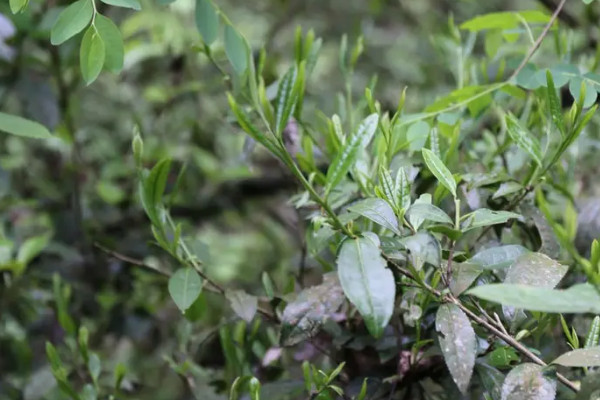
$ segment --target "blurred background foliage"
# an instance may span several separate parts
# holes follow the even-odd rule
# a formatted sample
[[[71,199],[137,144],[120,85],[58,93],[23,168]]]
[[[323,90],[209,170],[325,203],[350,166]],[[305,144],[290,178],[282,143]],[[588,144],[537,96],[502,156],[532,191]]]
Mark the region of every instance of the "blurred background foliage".
[[[322,269],[307,253],[303,217],[287,200],[297,189],[292,177],[260,149],[251,153],[240,130],[235,126],[223,92],[230,84],[200,50],[192,0],[144,0],[139,12],[99,4],[105,14],[118,24],[126,41],[125,69],[117,76],[104,72],[94,84],[85,87],[80,77],[76,39],[54,48],[47,37],[59,10],[69,1],[31,0],[27,13],[12,16],[7,3],[0,4],[0,110],[38,120],[60,137],[41,142],[0,134],[0,239],[0,266],[20,262],[21,274],[3,273],[0,288],[0,399],[62,399],[49,368],[44,349],[45,340],[75,349],[69,326],[85,325],[90,331],[90,345],[102,359],[102,380],[110,382],[119,363],[127,369],[123,383],[128,398],[163,399],[223,399],[228,382],[240,372],[278,383],[264,385],[263,396],[269,400],[302,386],[297,360],[318,358],[319,352],[309,345],[274,356],[277,332],[268,326],[242,351],[244,360],[238,367],[251,370],[236,371],[221,349],[230,325],[233,336],[240,329],[230,309],[210,293],[204,293],[184,318],[169,297],[163,275],[126,261],[120,254],[162,271],[173,271],[175,262],[151,243],[151,230],[138,200],[135,164],[130,150],[133,127],[137,125],[144,139],[144,160],[148,167],[164,156],[175,160],[168,182],[173,218],[183,223],[194,253],[203,261],[209,275],[222,284],[262,296],[261,276],[266,271],[280,290],[288,286],[304,267],[307,284],[315,280],[310,271]],[[384,108],[394,110],[403,87],[408,86],[406,109],[414,113],[456,87],[457,47],[448,25],[449,16],[459,23],[478,14],[507,10],[554,8],[553,1],[525,1],[271,0],[249,1],[218,0],[218,4],[250,42],[257,58],[262,44],[268,51],[265,78],[269,94],[276,90],[276,82],[292,62],[294,33],[298,24],[324,38],[321,55],[306,91],[306,115],[335,113],[344,100],[345,80],[339,71],[338,52],[344,33],[352,45],[363,34],[365,48],[353,76],[352,97],[362,100],[365,88],[377,76],[376,95]],[[570,1],[560,22],[571,29],[566,37],[574,63],[579,54],[593,54],[598,44],[597,9]],[[580,167],[572,174],[575,194],[583,199],[600,196],[595,159],[600,143],[597,132],[574,149]],[[356,351],[350,363],[362,373],[370,369],[369,354]],[[477,40],[472,58],[467,59],[476,70],[486,56],[483,41]],[[213,46],[214,59],[223,68],[228,68],[222,43]],[[600,213],[597,206],[582,222],[594,224]],[[499,51],[510,52],[515,43],[504,43]],[[389,375],[394,365],[374,374]],[[483,142],[472,146],[474,158]],[[471,40],[463,31],[463,43]],[[552,39],[542,46],[553,47]]]

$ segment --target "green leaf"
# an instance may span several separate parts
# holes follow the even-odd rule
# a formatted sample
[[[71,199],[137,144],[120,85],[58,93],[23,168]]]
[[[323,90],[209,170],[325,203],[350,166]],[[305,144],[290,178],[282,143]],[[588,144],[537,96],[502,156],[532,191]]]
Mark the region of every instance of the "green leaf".
[[[11,11],[13,14],[17,14],[25,9],[28,3],[28,0],[10,0],[10,5]]]
[[[276,107],[275,130],[277,135],[280,136],[287,124],[290,117],[293,113],[296,105],[297,98],[294,94],[294,89],[298,72],[297,66],[292,66],[279,82],[277,96],[275,101]]]
[[[584,377],[581,382],[581,387],[575,399],[576,400],[597,400],[600,393],[600,372],[594,372]]]
[[[378,177],[379,177],[379,186],[383,196],[379,196],[386,200],[395,211],[400,208],[400,203],[399,194],[396,188],[395,182],[393,181],[389,170],[380,165]]]
[[[591,324],[585,341],[584,348],[589,348],[598,346],[600,338],[600,316],[596,316],[593,320]]]
[[[506,115],[505,119],[509,135],[514,142],[523,150],[527,152],[540,167],[543,163],[543,158],[539,141],[532,134],[522,127],[518,121],[511,113]]]
[[[92,4],[92,0],[79,0],[71,4],[60,13],[51,31],[51,42],[53,45],[57,45],[61,44],[83,30],[91,21],[94,13],[94,9]]]
[[[97,354],[95,353],[90,353],[90,354],[88,362],[88,369],[92,378],[94,382],[96,382],[101,372],[101,362]]]
[[[195,17],[196,26],[202,37],[202,39],[206,45],[210,46],[217,38],[219,29],[219,19],[217,11],[212,1],[213,0],[196,0]]]
[[[512,12],[497,12],[480,15],[465,22],[460,25],[460,28],[476,32],[483,30],[498,29],[502,29],[504,30],[516,28],[521,24],[523,20],[530,24],[545,24],[550,21],[550,16],[546,13],[535,10],[524,10],[526,11]]]
[[[104,64],[106,54],[104,42],[94,26],[90,26],[86,32],[81,43],[80,54],[80,66],[83,78],[89,86],[92,82],[97,78],[101,71]]]
[[[486,357],[490,365],[500,368],[508,368],[512,365],[519,362],[520,358],[515,349],[509,346],[502,346],[497,348],[490,352]]]
[[[502,389],[502,400],[554,400],[556,395],[556,381],[547,377],[544,373],[541,366],[531,363],[524,363],[512,369],[506,377]]]
[[[423,148],[422,151],[423,157],[427,166],[440,183],[450,191],[454,198],[457,196],[456,191],[457,187],[456,182],[453,177],[451,173],[440,159],[429,149]]]
[[[133,9],[134,10],[141,10],[141,6],[138,0],[101,0],[103,3],[114,6]]]
[[[283,313],[281,320],[281,326],[280,343],[284,346],[291,346],[299,343],[316,335],[324,323],[334,315],[342,305],[345,299],[337,274],[333,273],[328,273],[323,276],[323,282],[319,285],[313,286],[303,290],[294,301],[288,303]]]
[[[143,188],[141,196],[143,206],[148,216],[154,225],[158,227],[162,225],[159,219],[159,209],[164,192],[166,187],[166,183],[170,168],[171,163],[171,159],[163,159],[154,166],[147,177],[143,181]]]
[[[479,265],[483,268],[488,270],[505,268],[511,266],[516,259],[523,254],[530,252],[527,248],[519,245],[506,245],[489,248],[478,253],[469,260],[469,262]]]
[[[508,306],[512,306],[528,310],[550,313],[600,313],[600,295],[596,290],[594,286],[590,284],[577,284],[566,290],[560,290],[523,285],[513,284],[491,284],[478,286],[467,291],[468,294],[493,302]]]
[[[523,187],[520,183],[513,181],[507,181],[509,182],[505,182],[501,183],[499,187],[495,193],[493,194],[492,199],[496,199],[507,196],[511,194],[515,193],[523,189]]]
[[[173,300],[181,311],[183,313],[193,304],[200,294],[202,289],[202,282],[200,277],[194,269],[189,267],[179,269],[169,278],[168,289]]]
[[[111,72],[118,73],[122,70],[124,61],[124,45],[121,33],[118,27],[109,19],[97,13],[95,20],[95,25],[98,33],[104,43],[105,55],[104,66]]]
[[[546,73],[547,85],[547,99],[549,111],[552,118],[553,123],[558,129],[562,137],[566,136],[566,131],[564,119],[562,113],[560,101],[556,93],[556,89],[553,80],[551,72],[548,69]]]
[[[406,210],[410,207],[411,201],[411,184],[408,179],[406,172],[404,168],[400,167],[397,172],[395,180],[395,191],[398,193],[399,203],[398,205],[401,210]]]
[[[439,337],[440,346],[447,366],[454,381],[462,393],[466,394],[475,363],[477,347],[477,338],[468,318],[460,308],[454,304],[442,304],[437,311],[435,322],[436,326],[436,331],[440,334]]]
[[[453,224],[452,220],[444,211],[437,207],[432,204],[422,203],[415,203],[408,209],[407,214],[410,221],[417,216],[420,220],[427,220],[440,223]]]
[[[45,139],[52,138],[52,136],[48,130],[42,125],[36,122],[17,116],[0,112],[0,130],[17,136],[40,139]]]
[[[492,225],[504,223],[511,219],[520,218],[520,215],[512,212],[504,211],[499,211],[487,209],[478,209],[471,213],[464,216],[465,218],[461,225],[461,230],[464,232],[477,228]]]
[[[425,262],[437,267],[441,266],[441,246],[438,240],[432,235],[426,232],[419,232],[414,235],[401,238],[399,242],[409,250],[409,258],[413,266],[417,270],[421,270]]]
[[[407,131],[406,136],[407,140],[409,143],[409,151],[416,151],[421,150],[424,146],[426,142],[429,135],[431,129],[428,123],[424,121],[418,121],[410,126]]]
[[[452,278],[449,287],[453,295],[458,296],[461,294],[471,286],[483,271],[483,269],[480,265],[468,263],[455,263],[452,268]]]
[[[225,28],[225,48],[226,54],[233,68],[237,75],[243,75],[247,69],[248,65],[248,50],[243,38],[229,23]]]
[[[44,250],[47,246],[50,240],[50,235],[39,235],[25,240],[19,249],[16,260],[24,265],[26,265]]]
[[[383,330],[388,323],[393,313],[395,298],[395,283],[393,273],[386,267],[386,263],[381,255],[379,238],[374,233],[366,232],[362,238],[348,238],[343,243],[337,260],[338,274],[340,282],[346,296],[363,317],[370,333],[375,337],[379,337],[383,334]]]
[[[369,198],[357,202],[348,207],[349,210],[369,219],[374,222],[395,233],[400,235],[401,233],[398,227],[398,222],[393,210],[387,202],[378,198]]]
[[[228,290],[225,292],[225,296],[229,302],[234,312],[241,318],[245,321],[249,323],[253,320],[258,308],[258,300],[256,296],[249,295],[249,294],[242,290]]]
[[[581,96],[582,83],[585,88],[585,97],[583,103],[583,107],[586,108],[590,107],[596,102],[598,94],[596,87],[587,79],[577,78],[579,77],[575,77],[570,80],[569,85],[569,90],[571,94],[576,101]]]
[[[600,367],[600,347],[591,347],[593,348],[577,349],[563,354],[554,360],[551,364],[557,364],[562,365],[568,367]]]
[[[327,197],[331,190],[337,186],[346,175],[355,162],[358,152],[361,147],[366,147],[377,130],[378,122],[379,118],[377,114],[371,114],[360,124],[356,132],[338,153],[329,167],[327,172],[325,192]]]
[[[491,397],[491,400],[501,400],[501,393],[502,385],[504,381],[504,374],[497,369],[492,366],[480,361],[478,361],[475,366],[475,370],[481,381],[485,389]]]

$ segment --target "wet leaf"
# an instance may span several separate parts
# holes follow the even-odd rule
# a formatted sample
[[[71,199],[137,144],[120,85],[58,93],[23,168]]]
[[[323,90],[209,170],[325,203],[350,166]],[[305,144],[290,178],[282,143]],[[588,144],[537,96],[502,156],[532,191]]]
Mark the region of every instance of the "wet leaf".
[[[502,400],[553,400],[556,395],[556,381],[545,376],[541,366],[531,363],[524,363],[512,369],[505,379],[502,389]]]
[[[551,364],[557,364],[562,365],[568,367],[596,367],[600,366],[600,346],[582,349],[577,349],[563,354],[554,360]]]
[[[439,307],[436,317],[436,331],[440,333],[439,339],[442,352],[446,363],[453,379],[462,393],[466,394],[472,374],[475,361],[477,346],[477,338],[468,318],[460,308],[454,304],[444,304]]]
[[[280,341],[283,346],[292,346],[314,336],[319,330],[325,321],[327,320],[340,308],[344,301],[344,295],[337,274],[333,273],[324,274],[323,282],[319,285],[304,289],[293,302],[288,303],[283,313],[282,320],[281,336]]]
[[[394,212],[390,205],[384,200],[377,198],[369,198],[355,203],[348,207],[349,210],[358,214],[370,220],[399,235],[402,234],[401,233],[398,227],[398,222]]]
[[[370,333],[376,337],[380,337],[392,316],[395,298],[395,282],[392,272],[386,267],[386,263],[381,255],[379,238],[375,234],[368,232],[363,234],[363,238],[348,238],[342,244],[337,261],[339,279],[346,296],[361,314]]]
[[[247,322],[250,323],[253,319],[257,311],[258,304],[258,300],[256,296],[251,295],[242,290],[226,290],[225,296],[229,302],[234,312],[241,318]]]
[[[502,246],[494,247],[482,251],[478,253],[469,260],[470,263],[474,263],[479,265],[485,269],[502,269],[511,266],[515,260],[523,254],[531,252],[528,249],[520,245],[506,245]]]
[[[577,284],[565,290],[560,290],[516,284],[491,284],[487,285],[481,285],[467,291],[466,293],[485,300],[509,306],[535,311],[551,313],[600,313],[600,295],[593,285],[589,284]]]
[[[437,239],[431,234],[424,232],[419,232],[412,236],[401,238],[399,242],[409,250],[409,257],[415,269],[420,270],[426,262],[436,267],[439,267],[441,263],[441,246]]]

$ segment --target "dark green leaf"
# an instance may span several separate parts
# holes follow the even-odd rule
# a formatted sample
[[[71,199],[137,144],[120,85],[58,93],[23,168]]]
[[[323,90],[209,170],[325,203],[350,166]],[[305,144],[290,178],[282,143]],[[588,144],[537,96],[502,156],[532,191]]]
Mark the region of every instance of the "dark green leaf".
[[[89,85],[97,78],[101,71],[104,64],[106,54],[105,49],[105,43],[93,24],[87,30],[81,43],[80,54],[80,66],[82,75],[85,81]]]
[[[92,0],[79,0],[71,4],[60,13],[51,31],[51,43],[54,45],[59,45],[83,30],[91,21],[94,13],[94,9],[92,4]]]
[[[490,353],[486,357],[490,365],[500,368],[507,368],[511,367],[515,363],[516,363],[520,360],[519,356],[514,348],[507,346],[502,346],[495,349]]]
[[[0,112],[0,130],[18,136],[41,139],[47,139],[52,137],[49,131],[42,125],[36,122],[17,116]]]
[[[114,73],[118,73],[122,70],[124,61],[124,46],[123,39],[118,27],[109,19],[97,13],[95,20],[95,24],[97,31],[105,45],[105,55],[104,66],[110,71]]]
[[[600,393],[600,372],[596,372],[590,374],[582,379],[581,383],[581,387],[580,391],[576,394],[576,400],[598,400]]]
[[[165,191],[167,178],[170,169],[171,159],[163,159],[155,165],[143,182],[142,199],[143,206],[148,216],[154,225],[158,227],[162,225],[159,216],[159,211],[162,201],[162,197]]]
[[[490,284],[488,285],[482,285],[471,289],[466,293],[485,300],[501,304],[529,310],[551,313],[593,313],[600,314],[600,295],[592,284],[577,284],[565,290],[560,290],[523,285],[513,284]]]
[[[469,260],[470,263],[474,263],[479,265],[485,269],[500,269],[508,267],[521,255],[529,252],[529,250],[522,246],[518,245],[506,245],[489,248],[478,253]]]
[[[476,264],[464,263],[455,263],[452,268],[452,276],[449,287],[453,295],[458,296],[468,289],[483,271],[482,267]]]
[[[424,232],[419,232],[414,235],[402,238],[399,240],[409,251],[409,257],[415,269],[420,270],[426,262],[436,267],[439,267],[441,263],[441,246],[437,239],[431,234]]]
[[[141,10],[141,6],[138,0],[101,0],[102,2],[106,4],[120,7],[129,8],[135,10]]]
[[[547,99],[549,111],[553,122],[561,134],[563,138],[566,134],[566,129],[564,119],[562,113],[561,104],[556,92],[551,72],[548,70],[546,74],[547,84]]]
[[[386,263],[381,255],[378,236],[367,231],[362,238],[348,238],[343,243],[337,261],[339,279],[346,296],[358,310],[363,317],[370,333],[377,338],[381,336],[393,313],[395,297],[395,284],[392,272],[386,267]]]
[[[276,107],[275,124],[276,122],[276,133],[279,137],[288,123],[289,117],[293,114],[296,104],[297,98],[294,94],[294,89],[298,72],[298,69],[294,66],[292,66],[283,77],[279,83],[277,96],[275,101]]]
[[[440,346],[447,366],[454,381],[462,393],[466,394],[472,374],[476,356],[477,346],[477,338],[468,318],[460,308],[454,304],[442,304],[439,308],[436,317],[436,331],[440,334],[439,337]]]
[[[428,168],[442,185],[448,189],[452,195],[456,198],[456,190],[457,186],[454,178],[451,173],[444,164],[431,150],[425,148],[422,149],[423,157]]]
[[[202,37],[205,44],[210,46],[217,38],[219,29],[219,19],[216,8],[211,0],[196,0],[195,16],[196,26]]]
[[[356,132],[348,141],[344,147],[338,153],[328,169],[326,178],[327,182],[325,190],[327,196],[332,189],[336,187],[346,175],[356,160],[358,150],[362,147],[366,147],[377,130],[377,126],[379,118],[377,114],[371,114],[361,123]]]
[[[225,50],[228,58],[233,68],[237,75],[243,75],[248,67],[248,50],[243,38],[231,25],[226,25],[225,30]]]
[[[169,292],[173,300],[181,311],[183,313],[193,304],[200,294],[202,289],[202,282],[200,277],[194,269],[190,267],[186,267],[177,270],[171,277],[169,280],[168,287]]]
[[[502,390],[502,385],[504,381],[504,374],[497,369],[492,366],[482,362],[476,362],[475,370],[487,392],[491,397],[492,400],[501,400]]]
[[[393,210],[387,202],[378,198],[368,198],[355,203],[348,207],[349,210],[369,219],[374,222],[399,235],[401,234],[398,227],[398,222]]]

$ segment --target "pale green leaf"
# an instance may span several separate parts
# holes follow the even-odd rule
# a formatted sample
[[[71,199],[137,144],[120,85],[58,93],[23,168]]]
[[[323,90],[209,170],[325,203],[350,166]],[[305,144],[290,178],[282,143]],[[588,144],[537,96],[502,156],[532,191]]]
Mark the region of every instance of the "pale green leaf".
[[[364,319],[369,332],[375,337],[379,337],[383,334],[383,330],[388,323],[393,313],[395,298],[395,283],[393,273],[386,267],[386,263],[381,255],[378,237],[372,233],[364,233],[362,238],[348,238],[343,243],[337,260],[338,274],[340,282],[346,296],[357,309]]]
[[[225,297],[229,302],[233,310],[236,314],[238,316],[248,323],[250,323],[254,317],[257,311],[258,307],[258,300],[256,296],[249,295],[249,294],[242,290],[227,290],[225,293]]]
[[[134,10],[141,10],[141,6],[139,1],[137,0],[101,0],[103,3],[114,6],[133,9]]]
[[[395,191],[398,195],[399,204],[398,205],[401,210],[406,210],[410,207],[411,201],[411,184],[408,179],[405,169],[402,167],[400,167],[397,172],[395,180]]]
[[[40,252],[46,248],[50,240],[50,235],[41,235],[39,236],[35,236],[24,241],[20,247],[17,256],[17,261],[25,265],[26,265],[37,256]]]
[[[556,381],[546,376],[543,371],[541,366],[531,363],[524,363],[512,369],[506,377],[502,389],[502,400],[554,400],[556,396]]]
[[[355,133],[346,144],[338,153],[329,167],[327,172],[325,192],[327,196],[331,190],[337,186],[346,175],[355,162],[359,149],[367,146],[376,131],[379,118],[377,114],[372,114],[362,121]]]
[[[562,365],[568,367],[600,367],[600,347],[594,347],[590,348],[578,349],[563,354],[554,360],[551,364],[557,364]]]
[[[505,118],[508,133],[512,140],[523,150],[528,153],[539,166],[542,166],[543,162],[543,158],[539,141],[528,131],[522,127],[517,119],[511,114],[507,114]]]
[[[401,233],[398,227],[398,222],[393,210],[387,202],[378,198],[368,198],[355,203],[348,207],[349,210],[369,219],[374,222],[395,233],[400,235]]]
[[[415,269],[419,270],[423,267],[424,263],[428,263],[436,267],[439,267],[441,263],[441,246],[438,240],[432,235],[426,232],[419,232],[414,235],[401,238],[399,242],[409,250],[409,258]]]
[[[202,282],[200,277],[194,269],[190,267],[186,267],[177,270],[169,279],[168,288],[170,295],[177,306],[183,313],[193,304],[200,294],[202,289]]]
[[[51,43],[54,45],[58,45],[64,42],[83,30],[88,25],[92,19],[94,12],[92,0],[78,0],[67,7],[60,13],[51,31]]]
[[[409,151],[416,151],[421,150],[424,146],[429,136],[430,128],[429,124],[424,121],[418,121],[409,127],[406,134],[407,141],[409,142]]]
[[[106,54],[105,49],[105,44],[98,32],[94,26],[90,26],[86,32],[81,43],[80,54],[80,66],[82,75],[85,81],[89,85],[97,78],[101,71],[104,64]]]
[[[243,75],[248,67],[248,50],[243,38],[231,25],[226,25],[225,30],[225,48],[226,54],[233,68],[237,75]]]
[[[483,362],[477,361],[475,368],[475,370],[487,392],[490,394],[492,400],[501,400],[501,392],[503,383],[505,378],[504,374],[494,367]]]
[[[477,338],[468,318],[460,308],[454,304],[442,304],[437,311],[435,322],[436,326],[436,330],[439,334],[440,347],[442,351],[447,366],[454,381],[462,393],[466,394],[472,374],[476,356],[477,346]]]
[[[515,193],[523,189],[523,187],[520,183],[514,181],[510,181],[501,183],[496,192],[492,195],[492,199],[497,199],[501,197],[507,196],[511,194]]]
[[[441,160],[429,149],[423,148],[422,151],[423,157],[427,166],[440,183],[449,190],[452,195],[456,198],[456,191],[457,187],[456,182],[453,177],[451,173]]]
[[[460,25],[460,28],[469,30],[473,32],[477,32],[482,30],[499,29],[503,29],[503,30],[516,28],[521,24],[523,20],[530,24],[545,24],[550,20],[550,16],[546,13],[535,10],[524,10],[526,11],[512,12],[497,12],[480,15],[465,22]]]
[[[13,14],[17,14],[25,9],[28,3],[28,0],[10,0],[9,4],[10,4],[11,11]]]
[[[571,79],[569,83],[569,90],[571,94],[576,101],[578,100],[581,94],[581,88],[583,83],[585,87],[585,96],[583,104],[585,108],[591,107],[595,103],[597,99],[598,93],[595,86],[591,84],[589,80],[576,77]]]
[[[556,90],[551,72],[549,70],[546,72],[547,86],[547,96],[548,108],[553,122],[556,127],[564,138],[566,134],[566,129],[561,107],[560,99],[557,97]]]
[[[294,89],[298,72],[297,66],[292,66],[279,82],[277,96],[275,100],[276,108],[275,122],[276,126],[275,132],[279,137],[288,123],[289,117],[293,114],[297,98],[294,94]]]
[[[471,213],[466,215],[464,220],[461,225],[461,230],[464,232],[477,228],[498,224],[505,223],[509,220],[522,217],[519,214],[511,212],[486,209],[478,209]]]
[[[533,311],[552,313],[600,313],[600,295],[593,285],[589,284],[577,284],[565,290],[560,290],[523,285],[513,284],[490,284],[478,286],[467,291],[468,294],[493,302]]]
[[[124,45],[121,33],[118,27],[109,19],[99,14],[95,17],[95,25],[98,33],[104,43],[105,49],[105,55],[104,66],[111,72],[118,73],[122,70],[124,61]]]
[[[422,203],[415,203],[408,209],[407,214],[409,221],[417,217],[422,220],[427,220],[440,223],[453,224],[452,220],[444,211],[437,207],[432,204]]]
[[[466,263],[454,263],[452,267],[452,276],[449,287],[453,295],[458,296],[461,294],[471,286],[483,271],[483,269],[480,265],[464,262]]]
[[[520,255],[530,252],[527,248],[519,245],[504,245],[483,250],[471,258],[469,262],[479,265],[485,269],[502,269],[511,266]]]
[[[17,136],[20,136],[29,138],[44,139],[52,138],[52,136],[46,127],[36,122],[18,116],[0,112],[0,130]]]
[[[215,6],[211,0],[196,0],[195,17],[196,26],[202,37],[205,44],[210,46],[217,38],[219,29],[219,18]]]

